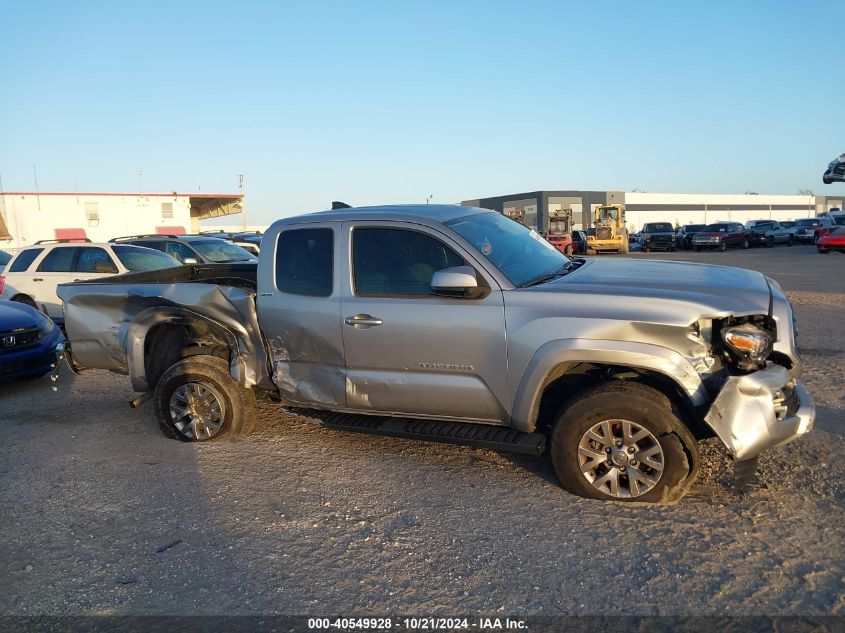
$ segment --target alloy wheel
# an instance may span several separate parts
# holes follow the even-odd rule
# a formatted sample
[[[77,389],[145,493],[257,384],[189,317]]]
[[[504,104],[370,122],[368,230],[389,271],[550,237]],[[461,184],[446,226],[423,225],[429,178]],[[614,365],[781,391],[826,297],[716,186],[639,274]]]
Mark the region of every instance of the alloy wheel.
[[[657,438],[645,427],[629,420],[619,419],[609,419],[595,424],[583,434],[578,446],[578,459],[581,473],[592,486],[604,494],[616,498],[632,498],[644,495],[657,485],[663,473],[665,465],[663,450]]]
[[[170,414],[174,427],[187,438],[198,440],[207,440],[215,436],[222,428],[226,413],[224,400],[217,390],[207,384],[195,382],[187,382],[176,388],[170,398],[169,405]]]

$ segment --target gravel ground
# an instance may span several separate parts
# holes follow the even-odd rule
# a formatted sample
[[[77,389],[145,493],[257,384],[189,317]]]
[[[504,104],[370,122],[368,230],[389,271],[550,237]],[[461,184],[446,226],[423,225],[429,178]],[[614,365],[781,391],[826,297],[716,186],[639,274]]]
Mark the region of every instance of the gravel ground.
[[[510,456],[483,450],[354,434],[328,429],[262,403],[259,430],[246,440],[195,446],[163,438],[148,404],[135,411],[126,405],[132,395],[126,378],[101,372],[62,376],[56,394],[45,380],[0,386],[0,615],[174,614],[479,614],[743,614],[845,614],[845,423],[845,343],[840,331],[845,302],[842,255],[818,256],[811,246],[738,252],[652,255],[648,257],[727,263],[763,271],[779,281],[795,305],[808,386],[818,405],[817,430],[800,441],[763,455],[756,483],[744,494],[730,488],[731,462],[717,440],[704,443],[702,475],[688,497],[675,506],[623,505],[584,500],[561,491],[545,459]]]

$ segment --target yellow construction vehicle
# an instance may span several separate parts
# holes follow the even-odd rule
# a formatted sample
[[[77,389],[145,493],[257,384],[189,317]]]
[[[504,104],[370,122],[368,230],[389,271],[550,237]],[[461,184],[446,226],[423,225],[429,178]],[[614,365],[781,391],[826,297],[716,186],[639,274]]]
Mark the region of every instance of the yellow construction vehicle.
[[[625,211],[623,205],[603,205],[595,208],[594,215],[594,230],[587,237],[587,254],[606,252],[629,253],[628,233],[625,227]]]

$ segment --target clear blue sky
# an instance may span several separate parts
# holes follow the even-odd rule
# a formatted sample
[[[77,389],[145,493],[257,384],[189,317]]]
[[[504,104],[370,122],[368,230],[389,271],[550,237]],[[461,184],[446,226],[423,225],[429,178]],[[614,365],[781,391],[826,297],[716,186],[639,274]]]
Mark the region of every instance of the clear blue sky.
[[[817,2],[339,2],[0,2],[4,24],[0,47],[3,93],[0,103],[0,175],[5,190],[32,190],[35,164],[41,191],[137,191],[141,169],[145,191],[235,192],[238,174],[244,174],[251,223],[325,207],[335,198],[358,204],[390,202],[442,202],[539,189],[642,189],[647,191],[796,193],[799,187],[830,194],[843,193],[845,185],[823,186],[820,175],[828,161],[845,150],[845,2]]]

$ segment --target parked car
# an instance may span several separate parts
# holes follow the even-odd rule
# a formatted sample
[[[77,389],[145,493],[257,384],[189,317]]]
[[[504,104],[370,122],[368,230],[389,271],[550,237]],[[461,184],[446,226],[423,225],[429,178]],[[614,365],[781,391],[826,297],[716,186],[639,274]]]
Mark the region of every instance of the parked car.
[[[642,230],[639,235],[639,240],[645,252],[649,252],[653,250],[662,250],[674,252],[677,246],[675,229],[671,223],[667,222],[653,222],[649,223],[645,223]]]
[[[779,222],[770,220],[762,221],[752,221],[746,224],[746,232],[748,239],[750,245],[760,245],[768,247],[772,247],[778,244],[785,244],[792,247],[794,240],[794,236],[792,232],[787,229],[783,229]]]
[[[794,236],[797,229],[795,220],[781,220],[780,223],[782,228],[790,232]]]
[[[16,379],[38,378],[50,372],[57,364],[57,351],[61,351],[64,343],[64,337],[58,327],[50,318],[28,305],[22,303],[8,302],[0,302],[0,383]],[[0,290],[2,290],[2,277],[0,277]]]
[[[5,267],[12,258],[12,254],[2,250],[0,250],[0,272],[2,272]]]
[[[4,286],[0,294],[0,299],[23,303],[40,310],[59,322],[63,320],[62,306],[56,294],[57,284],[76,280],[96,278],[108,275],[138,271],[146,271],[179,266],[179,262],[154,250],[129,245],[82,242],[78,240],[45,240],[20,250],[9,263],[0,279],[4,279]]]
[[[743,225],[735,222],[720,222],[712,224],[706,226],[705,229],[697,233],[692,240],[694,250],[699,251],[706,248],[724,251],[731,246],[737,246],[744,249],[749,247],[749,241],[744,229]]]
[[[816,244],[818,252],[822,254],[826,254],[832,251],[845,253],[845,227],[841,226],[837,226],[827,234],[819,238]]]
[[[146,234],[113,238],[109,243],[120,243],[137,245],[158,250],[167,254],[176,259],[182,264],[215,263],[256,262],[256,256],[244,249],[221,238],[202,235],[176,235]]]
[[[695,235],[705,229],[707,225],[703,224],[688,224],[680,227],[677,232],[677,246],[681,249],[692,249],[692,241]]]
[[[587,235],[586,231],[582,230],[574,230],[572,233],[573,246],[575,254],[582,254],[586,253],[587,247]]]
[[[344,429],[543,455],[547,450],[562,486],[578,495],[607,500],[669,501],[682,495],[695,477],[699,459],[696,439],[716,434],[736,458],[738,472],[752,472],[759,452],[795,439],[811,430],[816,412],[799,378],[802,365],[796,349],[791,305],[778,285],[758,272],[722,266],[634,259],[568,258],[524,226],[495,211],[450,205],[416,205],[344,209],[280,220],[267,230],[258,264],[200,265],[63,285],[58,291],[65,303],[71,362],[77,369],[95,367],[129,375],[138,403],[151,398],[162,427],[179,440],[203,441],[244,435],[256,424],[255,392],[267,393],[291,410]]]
[[[830,162],[823,175],[823,184],[831,184],[835,182],[845,182],[845,153],[836,158]]]
[[[232,235],[229,239],[232,243],[246,250],[256,257],[260,254],[260,249],[262,238],[262,234],[258,232],[248,232],[244,233],[239,233]]]
[[[814,218],[807,218],[796,220],[795,241],[802,243],[814,243],[816,238],[815,233],[816,229],[821,228],[830,228],[835,225],[830,218],[824,217],[818,217]]]

